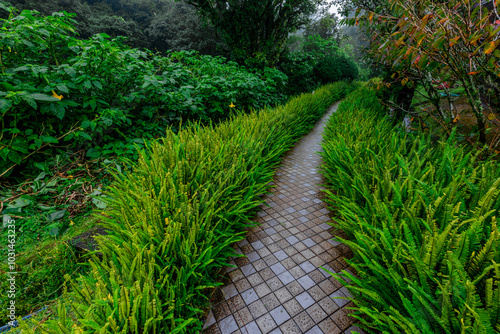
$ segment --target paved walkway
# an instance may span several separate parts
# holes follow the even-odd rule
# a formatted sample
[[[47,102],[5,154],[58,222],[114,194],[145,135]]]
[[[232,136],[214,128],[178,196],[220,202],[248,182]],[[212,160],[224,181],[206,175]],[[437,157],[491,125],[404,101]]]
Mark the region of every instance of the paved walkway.
[[[265,197],[266,202],[256,220],[261,225],[249,228],[247,238],[235,246],[236,252],[247,255],[231,260],[237,267],[224,269],[229,279],[222,289],[217,290],[212,301],[213,306],[205,321],[204,334],[258,334],[276,333],[290,334],[297,333],[318,334],[325,333],[329,334],[363,332],[353,324],[353,319],[347,315],[350,311],[344,308],[353,306],[345,300],[331,298],[348,295],[348,291],[336,280],[319,266],[335,272],[348,268],[343,257],[349,257],[351,253],[348,247],[332,239],[332,227],[327,224],[331,221],[321,190],[322,177],[320,173],[321,159],[316,152],[320,150],[323,128],[328,118],[338,107],[336,103],[309,134],[300,140],[293,149],[286,154],[281,165],[276,171],[272,193]]]

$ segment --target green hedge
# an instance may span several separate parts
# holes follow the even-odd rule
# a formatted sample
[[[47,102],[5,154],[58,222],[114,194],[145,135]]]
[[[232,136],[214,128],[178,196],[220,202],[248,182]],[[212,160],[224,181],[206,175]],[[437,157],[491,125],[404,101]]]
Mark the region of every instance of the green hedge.
[[[324,172],[329,184],[328,203],[337,210],[339,227],[348,234],[348,240],[342,240],[354,251],[354,257],[350,262],[357,276],[345,272],[346,282],[357,306],[355,315],[365,327],[385,333],[500,333],[500,234],[495,217],[500,206],[499,190],[500,170],[496,161],[479,158],[480,154],[458,144],[453,134],[449,139],[435,143],[428,134],[406,134],[403,130],[393,128],[385,118],[374,92],[364,88],[349,95],[328,122],[324,138]]]
[[[80,328],[86,333],[194,333],[202,329],[200,318],[208,306],[207,292],[218,284],[214,272],[226,264],[228,257],[235,255],[231,244],[244,238],[244,228],[248,225],[272,179],[274,166],[279,162],[281,156],[298,138],[307,133],[332,103],[344,97],[352,87],[344,83],[336,83],[317,90],[314,94],[302,95],[291,100],[286,106],[238,116],[215,127],[191,127],[176,134],[168,132],[166,137],[141,153],[132,173],[117,175],[115,185],[108,191],[110,211],[106,211],[103,223],[112,233],[100,240],[102,260],[95,257],[90,263],[92,275],[71,283],[73,290],[58,308],[58,319],[43,323],[41,327],[52,333],[69,333]],[[67,312],[65,305],[71,305],[71,311]]]

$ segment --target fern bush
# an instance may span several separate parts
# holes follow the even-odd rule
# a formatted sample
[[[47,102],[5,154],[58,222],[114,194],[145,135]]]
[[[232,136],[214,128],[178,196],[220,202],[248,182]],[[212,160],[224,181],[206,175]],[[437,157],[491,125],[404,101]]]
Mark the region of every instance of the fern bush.
[[[228,257],[235,255],[231,244],[244,238],[244,229],[250,222],[251,215],[262,202],[260,195],[265,193],[273,174],[273,169],[282,154],[320,118],[329,105],[346,95],[351,86],[344,83],[337,83],[291,100],[286,106],[238,116],[215,127],[192,126],[176,134],[169,130],[166,137],[141,152],[133,171],[127,174],[117,174],[115,185],[108,191],[110,211],[106,211],[102,219],[105,227],[112,232],[99,240],[102,259],[94,256],[90,263],[91,275],[80,278],[78,282],[70,281],[72,288],[58,308],[58,318],[37,325],[49,333],[195,333],[201,331],[202,324],[199,318],[208,307],[207,292],[218,284],[214,272],[226,264]],[[30,331],[25,323],[24,330]]]
[[[500,170],[495,160],[479,160],[479,153],[458,145],[453,135],[447,140],[434,143],[428,134],[408,134],[394,127],[385,119],[374,92],[365,87],[349,95],[328,122],[323,141],[324,174],[328,182],[327,201],[338,213],[338,224],[347,234],[350,240],[341,240],[353,250],[355,257],[349,262],[357,275],[346,272],[335,274],[349,289],[357,306],[354,315],[368,331],[387,333],[500,333],[500,234],[496,218],[500,203]]]

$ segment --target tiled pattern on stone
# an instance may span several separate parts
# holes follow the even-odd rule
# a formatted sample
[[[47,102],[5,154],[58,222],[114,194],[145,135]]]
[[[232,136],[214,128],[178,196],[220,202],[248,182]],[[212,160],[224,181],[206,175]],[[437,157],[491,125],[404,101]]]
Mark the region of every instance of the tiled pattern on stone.
[[[204,324],[204,333],[239,334],[250,334],[305,333],[309,334],[362,332],[359,328],[353,325],[353,320],[344,308],[349,306],[349,301],[334,298],[344,296],[349,293],[341,284],[325,271],[337,272],[348,268],[343,257],[350,257],[350,249],[332,238],[329,213],[322,199],[321,184],[323,180],[319,170],[322,161],[316,152],[320,150],[321,135],[326,121],[337,106],[333,106],[311,133],[301,139],[293,149],[286,154],[280,166],[276,171],[271,194],[266,195],[266,202],[256,220],[259,225],[249,228],[247,238],[235,245],[236,252],[247,256],[233,259],[236,266],[225,268],[229,280],[222,290],[221,296],[212,301],[213,306]]]

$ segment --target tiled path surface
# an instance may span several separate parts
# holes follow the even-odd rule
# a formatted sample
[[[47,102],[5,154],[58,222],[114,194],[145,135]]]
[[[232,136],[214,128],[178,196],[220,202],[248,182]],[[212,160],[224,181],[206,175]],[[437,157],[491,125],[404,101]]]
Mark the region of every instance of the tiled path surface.
[[[327,333],[331,334],[356,332],[363,333],[360,329],[352,325],[352,319],[345,308],[351,305],[345,300],[331,298],[349,293],[342,285],[319,267],[325,267],[334,273],[347,268],[344,258],[350,255],[348,247],[332,239],[332,229],[328,210],[322,200],[321,184],[323,180],[320,172],[321,158],[316,152],[321,149],[322,132],[325,122],[338,105],[334,105],[309,135],[300,140],[292,150],[287,153],[276,173],[274,181],[275,186],[265,199],[268,206],[263,205],[256,221],[262,224],[248,229],[247,239],[237,243],[236,251],[247,256],[234,259],[235,268],[225,268],[229,280],[224,287],[216,292],[212,302],[213,306],[205,321],[204,334],[238,334],[281,333],[285,334],[300,333],[314,334]]]

